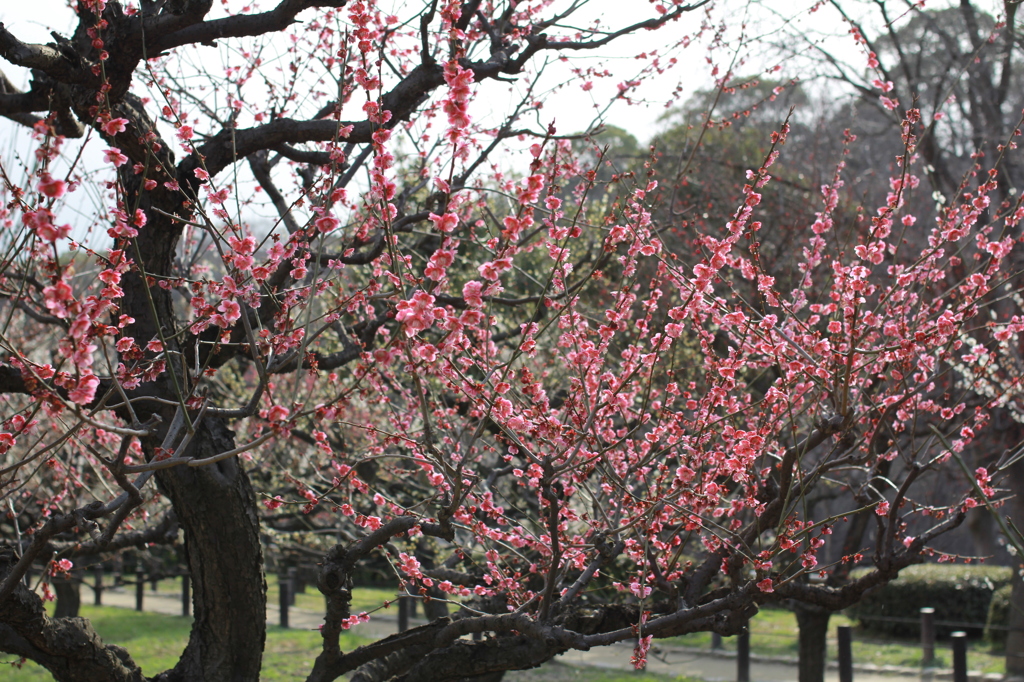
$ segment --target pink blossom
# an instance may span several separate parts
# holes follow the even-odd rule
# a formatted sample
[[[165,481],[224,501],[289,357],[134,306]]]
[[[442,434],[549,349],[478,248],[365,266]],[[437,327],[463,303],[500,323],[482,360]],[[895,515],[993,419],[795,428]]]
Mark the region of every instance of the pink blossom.
[[[58,317],[67,317],[67,308],[65,304],[69,302],[73,299],[73,293],[69,284],[62,280],[59,280],[51,286],[44,287],[43,294],[46,307]]]
[[[8,432],[0,432],[0,454],[3,454],[9,451],[9,449],[15,445],[17,441],[13,434]]]
[[[512,265],[511,258],[503,258],[495,259],[494,261],[486,262],[477,268],[482,277],[487,280],[496,281],[500,278],[501,274],[511,269]]]
[[[53,178],[50,174],[45,172],[41,174],[41,179],[36,188],[44,195],[51,198],[59,198],[63,196],[67,189],[67,185],[65,181]]]
[[[430,213],[429,218],[437,230],[444,233],[449,233],[455,230],[458,224],[458,218],[456,214],[448,213],[441,215]]]
[[[86,405],[90,403],[94,400],[96,391],[100,381],[95,375],[87,374],[80,378],[75,388],[69,392],[68,397],[74,403],[80,405]]]
[[[220,302],[218,310],[222,312],[225,321],[229,324],[233,323],[241,317],[241,311],[240,306],[236,301],[227,299]]]
[[[326,234],[336,229],[340,225],[340,221],[336,218],[330,215],[326,215],[317,219],[314,224],[319,232]]]
[[[130,161],[126,155],[122,154],[120,150],[116,148],[109,148],[104,151],[104,158],[107,162],[112,163],[115,167],[119,167]]]
[[[435,297],[419,289],[410,300],[400,301],[397,306],[396,320],[403,323],[406,336],[411,337],[428,328],[432,325],[437,316],[433,307]]]
[[[102,128],[107,135],[113,136],[126,130],[126,125],[130,122],[124,118],[114,118],[102,124]]]
[[[468,305],[472,307],[483,307],[483,302],[482,295],[483,285],[480,281],[471,280],[464,285],[462,293],[463,297]]]
[[[651,635],[638,638],[631,661],[635,669],[640,670],[646,668],[647,657],[653,636]]]
[[[35,220],[29,222],[36,234],[39,238],[49,242],[54,242],[60,239],[66,238],[71,232],[71,226],[66,224],[58,226],[51,222],[51,216],[47,213],[41,210],[35,212],[39,217]],[[25,217],[32,214],[26,213]]]
[[[279,405],[273,405],[267,412],[267,420],[273,422],[281,422],[287,420],[289,416],[289,409]]]
[[[644,599],[652,593],[652,588],[646,585],[642,585],[637,582],[631,582],[628,589],[636,596],[641,599]]]
[[[885,108],[889,110],[893,110],[897,108],[898,104],[898,100],[889,98],[884,96],[880,96],[879,100]]]

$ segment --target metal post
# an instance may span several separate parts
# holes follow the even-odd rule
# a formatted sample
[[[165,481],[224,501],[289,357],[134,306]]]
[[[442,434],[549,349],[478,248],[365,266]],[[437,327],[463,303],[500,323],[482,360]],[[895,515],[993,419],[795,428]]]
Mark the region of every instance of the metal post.
[[[921,630],[922,667],[927,668],[934,666],[935,656],[935,609],[930,607],[920,608]]]
[[[290,580],[292,583],[293,594],[306,594],[306,583],[297,567],[293,567],[288,570]]]
[[[711,632],[711,648],[713,651],[722,649],[723,644],[722,640],[722,636],[716,632]]]
[[[143,605],[145,586],[145,580],[144,569],[141,563],[136,565],[136,611],[143,612]]]
[[[289,598],[289,606],[295,606],[295,581],[294,577],[295,573],[295,568],[289,568],[279,577],[279,581],[283,583],[288,583],[289,588],[288,592]]]
[[[737,641],[737,682],[750,682],[750,634],[748,630],[738,636]]]
[[[157,574],[153,574],[150,579],[151,583],[151,588],[152,592],[158,592],[158,587],[159,577]]]
[[[94,569],[95,582],[94,591],[94,606],[102,606],[103,578],[103,570],[102,565],[97,565]]]
[[[289,580],[279,580],[280,612],[280,626],[283,628],[289,628],[289,619],[288,610],[292,598]]]
[[[300,587],[300,582],[298,578],[298,568],[292,567],[287,570],[287,578],[290,584],[291,605],[295,606],[295,598],[297,593],[304,591],[299,589]]]
[[[187,573],[182,575],[182,616],[187,618],[190,614],[190,606],[191,602],[190,589],[190,577]]]
[[[959,631],[951,633],[951,638],[953,654],[953,682],[968,682],[967,665],[967,632]]]
[[[838,654],[839,682],[853,682],[852,640],[852,630],[850,626],[839,626],[837,629],[838,643]]]
[[[408,630],[409,626],[409,597],[401,596],[398,600],[398,631],[401,632]]]

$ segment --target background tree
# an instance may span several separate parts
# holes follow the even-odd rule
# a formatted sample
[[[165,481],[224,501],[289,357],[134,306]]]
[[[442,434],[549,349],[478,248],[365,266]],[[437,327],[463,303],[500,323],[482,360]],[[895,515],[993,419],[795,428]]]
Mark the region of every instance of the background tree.
[[[0,387],[6,400],[0,490],[9,509],[0,561],[0,649],[36,661],[62,680],[141,680],[130,652],[103,643],[85,620],[49,618],[22,579],[33,562],[55,577],[92,557],[181,535],[194,589],[195,626],[179,662],[154,680],[257,679],[264,639],[266,600],[261,536],[328,528],[317,584],[327,599],[322,645],[308,680],[455,680],[533,667],[565,651],[636,640],[633,661],[642,668],[652,639],[700,631],[739,633],[761,605],[790,600],[835,611],[935,552],[930,543],[991,495],[996,466],[943,501],[929,497],[928,481],[981,433],[1003,393],[965,410],[966,386],[946,381],[953,361],[977,375],[979,351],[964,338],[1014,338],[1024,326],[1020,315],[975,328],[990,291],[1017,286],[1004,269],[1023,210],[1018,203],[989,203],[1000,174],[956,194],[921,244],[904,245],[899,230],[914,224],[915,152],[925,128],[915,108],[899,120],[902,152],[887,193],[851,226],[836,224],[844,162],[838,158],[817,211],[784,228],[799,254],[784,279],[760,252],[779,227],[761,220],[777,185],[770,172],[792,131],[780,122],[732,195],[716,196],[712,210],[724,220],[695,226],[685,250],[662,236],[676,217],[655,218],[666,195],[653,158],[631,176],[598,177],[605,156],[520,120],[541,108],[533,64],[548,54],[570,57],[634,32],[697,23],[699,4],[664,3],[639,23],[611,28],[582,21],[583,4],[432,2],[390,16],[371,2],[282,2],[270,11],[214,17],[210,1],[187,0],[130,6],[82,0],[74,35],[30,45],[0,25],[0,56],[35,73],[29,91],[0,94],[0,110],[34,136],[33,156],[4,162],[3,318]],[[339,632],[373,616],[350,612],[353,575],[372,556],[387,563],[405,593],[437,606],[428,624],[351,651],[340,650]],[[836,531],[859,517],[873,522],[872,571],[838,586],[802,579],[823,569]],[[495,124],[474,118],[474,93],[518,76],[523,97]],[[98,237],[82,238],[62,218],[85,186],[102,202],[88,218]],[[805,501],[836,479],[857,491],[840,511],[821,515]],[[228,45],[224,73],[195,69],[185,57],[218,40]],[[103,140],[106,170],[83,169],[74,136]],[[509,173],[496,152],[514,141],[525,160]],[[269,230],[252,219],[268,206],[275,212]],[[837,563],[856,564],[864,557],[839,551]]]
[[[832,43],[810,39],[814,72],[853,88],[857,96],[850,109],[847,125],[862,139],[848,159],[852,174],[861,179],[861,193],[885,181],[885,174],[876,170],[892,163],[891,146],[897,143],[891,123],[910,107],[919,108],[928,124],[918,147],[930,192],[919,192],[913,210],[920,219],[930,221],[933,213],[948,212],[948,197],[986,185],[993,177],[998,185],[991,201],[1006,206],[1014,204],[1022,181],[1020,165],[1014,154],[1007,154],[1024,105],[1020,97],[1021,52],[1016,18],[1019,6],[1010,2],[985,5],[965,0],[942,9],[883,2],[863,5],[838,1],[827,3],[868,57],[868,68],[843,58]],[[1016,448],[1023,436],[1019,414],[1012,402],[994,412],[994,424],[988,435],[967,451],[967,458],[988,467]],[[1001,534],[988,513],[974,512],[969,519],[977,554],[1001,561],[1010,560],[996,538]],[[1008,359],[1000,371],[1005,376],[1015,376],[1016,357],[1021,353],[1018,338],[986,340],[985,346],[1002,346],[999,356]],[[1017,304],[995,296],[990,305],[994,319],[1009,319],[1018,312]],[[1007,671],[1024,672],[1024,660],[1013,653],[1018,647],[1007,647]],[[904,238],[922,241],[926,233],[910,229]],[[1008,226],[1003,235],[1020,238],[1018,226]],[[983,165],[999,171],[990,177],[978,171]],[[973,404],[987,401],[986,393],[968,399]],[[1024,599],[1024,585],[1013,593]],[[1024,610],[1023,601],[1015,603],[1015,611]],[[1010,516],[1020,516],[1019,508]],[[1018,501],[1008,503],[1016,509]]]

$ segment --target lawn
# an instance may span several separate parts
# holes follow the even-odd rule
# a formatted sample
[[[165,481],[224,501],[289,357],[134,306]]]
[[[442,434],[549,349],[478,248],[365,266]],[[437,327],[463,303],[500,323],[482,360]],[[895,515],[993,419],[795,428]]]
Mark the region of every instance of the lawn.
[[[82,615],[90,619],[105,641],[126,646],[147,674],[153,674],[173,666],[188,637],[191,619],[105,607],[82,605]],[[268,632],[262,679],[266,681],[298,679],[308,670],[321,640],[317,632],[271,627]],[[797,654],[796,622],[793,613],[780,609],[764,609],[751,621],[751,649],[754,654],[795,658]],[[669,678],[654,675],[596,669],[582,669],[553,663],[536,670],[513,673],[506,676],[508,682],[568,682],[574,680],[599,682],[671,682]],[[919,667],[922,660],[919,643],[910,640],[874,639],[855,628],[852,655],[856,664],[889,665]],[[968,656],[969,669],[1001,674],[1005,671],[1004,658],[991,653],[985,641],[972,641]],[[356,588],[353,594],[352,612],[371,611],[396,598],[395,591],[379,588]],[[45,671],[30,664],[10,675],[1,667],[0,678],[20,682],[51,679]],[[296,608],[321,613],[323,596],[313,587],[296,596]],[[703,649],[711,648],[710,633],[698,633],[659,642]],[[838,614],[829,620],[829,659],[835,660],[836,627],[855,624],[847,618]],[[936,654],[939,667],[950,667],[951,657],[948,643],[939,641]],[[164,580],[157,586],[160,593],[180,594],[180,580]],[[276,576],[268,576],[268,603],[276,605],[278,597]],[[343,649],[351,649],[366,641],[345,632],[342,643]],[[724,638],[723,649],[736,650],[735,638]],[[83,590],[83,602],[91,601],[89,590]],[[9,662],[14,658],[0,654],[0,661]]]
[[[132,610],[109,607],[97,607],[82,605],[81,615],[91,620],[94,627],[107,643],[113,643],[126,647],[148,676],[174,666],[187,641],[192,619],[152,613],[139,613]],[[262,676],[263,682],[293,680],[303,671],[308,672],[314,653],[318,650],[321,639],[317,632],[269,627]],[[0,678],[13,682],[22,682],[52,680],[48,672],[30,662],[19,670],[0,669]],[[342,637],[342,647],[351,649],[365,642],[345,632]],[[0,661],[8,663],[16,659],[10,655],[0,654]]]
[[[852,651],[854,663],[858,665],[890,665],[910,667],[921,667],[921,651],[919,641],[873,637],[857,628],[855,622],[842,615],[834,615],[829,622],[829,660],[836,660],[836,627],[841,626],[854,626]],[[791,657],[796,658],[798,653],[797,626],[794,614],[784,609],[765,608],[751,622],[751,652],[757,655]],[[989,645],[980,639],[969,642],[968,669],[985,672],[1005,673],[1005,660],[1003,656],[991,654]],[[711,648],[711,633],[696,633],[691,635],[668,639],[665,643],[697,648]],[[939,667],[951,667],[951,652],[948,642],[939,640],[936,647],[936,662]],[[736,648],[736,637],[723,638],[723,648],[732,651]]]
[[[173,666],[188,638],[192,619],[152,613],[139,613],[132,610],[110,607],[97,607],[82,605],[81,615],[91,620],[95,628],[107,643],[118,644],[128,649],[147,675],[152,675]],[[266,682],[302,680],[310,669],[314,654],[319,650],[320,636],[317,632],[269,627],[261,681]],[[509,682],[699,682],[690,678],[674,678],[663,676],[597,669],[580,669],[556,663],[552,663],[535,670],[512,673],[505,677]],[[29,662],[20,669],[9,669],[7,665],[16,658],[0,653],[0,678],[12,682],[41,682],[53,679],[47,671]],[[351,649],[367,641],[343,632],[342,649]],[[361,595],[366,603],[380,595],[372,593]]]

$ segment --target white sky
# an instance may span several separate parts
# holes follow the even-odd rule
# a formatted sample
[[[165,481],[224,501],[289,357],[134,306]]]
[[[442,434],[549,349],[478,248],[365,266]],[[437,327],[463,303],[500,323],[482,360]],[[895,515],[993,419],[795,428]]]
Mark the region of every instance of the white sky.
[[[712,68],[717,65],[724,74],[736,55],[734,46],[741,45],[734,73],[744,77],[757,75],[773,65],[784,50],[807,54],[810,41],[821,41],[833,53],[861,68],[864,58],[836,12],[827,5],[814,14],[807,13],[814,0],[766,0],[758,4],[747,0],[721,0],[707,15],[703,9],[684,15],[682,19],[656,32],[643,31],[622,38],[596,52],[570,52],[568,65],[554,60],[541,81],[547,84],[533,94],[545,104],[538,116],[526,118],[520,123],[541,131],[553,120],[560,134],[586,130],[611,101],[603,120],[632,132],[643,145],[658,130],[666,101],[684,102],[693,92],[713,86]],[[13,34],[27,42],[51,42],[50,30],[67,34],[73,29],[75,17],[65,0],[0,0],[0,19]],[[478,86],[469,111],[474,120],[496,124],[517,100],[531,79],[524,77],[511,84],[493,81]],[[653,5],[637,0],[590,0],[584,16],[573,17],[572,26],[586,26],[590,20],[600,15],[608,25],[620,26],[653,16]],[[634,78],[651,60],[634,58],[639,52],[657,50],[663,63],[674,57],[678,65],[645,83],[634,95],[650,103],[631,106],[615,98],[619,83]],[[725,47],[709,53],[706,43],[715,30],[706,31],[704,41],[694,41],[688,47],[667,53],[661,48],[694,34],[708,15],[715,25],[725,24]],[[25,134],[14,134],[14,126],[0,118],[0,156],[11,159],[13,150],[21,150],[21,158],[29,158],[30,142]],[[215,73],[227,51],[222,48],[179,48],[180,54],[190,54],[194,63]],[[569,67],[600,62],[613,76],[595,80],[592,90],[584,91],[580,80],[573,80]],[[779,79],[807,78],[806,65],[799,56],[783,61],[782,71],[771,77]],[[81,211],[81,220],[65,217],[74,224],[83,222],[102,197],[86,197],[82,192],[66,208]],[[393,4],[398,17],[409,17],[409,7],[419,8],[423,0],[380,0],[379,5]],[[16,85],[27,87],[28,73],[0,60],[0,67]],[[91,144],[83,164],[85,168],[101,168],[100,145]],[[803,35],[805,43],[784,44],[784,36]],[[315,9],[299,15],[300,22],[315,17]],[[242,0],[230,0],[230,8],[243,6]],[[272,7],[278,0],[264,0],[262,7]],[[211,16],[224,14],[218,3]],[[554,0],[554,6],[564,5],[569,0]],[[272,79],[274,64],[265,68]],[[362,118],[361,112],[354,111],[351,118]],[[940,7],[938,2],[929,2],[929,7]],[[866,6],[850,2],[854,9]],[[554,35],[566,29],[552,29]]]
[[[574,64],[602,62],[614,76],[596,80],[594,89],[586,93],[579,87],[582,83],[571,84],[560,93],[546,95],[542,118],[545,125],[553,118],[561,132],[574,132],[584,128],[606,105],[620,82],[634,78],[645,64],[633,57],[638,53],[651,50],[696,31],[704,17],[702,10],[697,10],[666,29],[655,32],[643,32],[621,38],[608,47],[594,53],[578,52],[570,54]],[[687,48],[662,57],[666,62],[671,56],[679,60],[678,65],[647,85],[639,94],[650,100],[650,104],[629,106],[619,101],[607,111],[606,122],[631,130],[642,142],[651,135],[665,109],[663,105],[677,86],[681,85],[684,97],[712,83],[704,46],[694,44]],[[52,42],[49,31],[54,30],[67,35],[74,26],[74,14],[68,9],[66,0],[34,0],[27,2],[5,1],[0,4],[0,19],[13,34],[27,42]],[[645,3],[616,0],[591,0],[586,16],[602,15],[610,24],[619,25],[653,16],[651,6]],[[487,84],[487,93],[479,93],[498,113],[505,108],[499,104],[509,88],[502,84]],[[19,86],[27,85],[28,73],[0,61],[0,68]],[[549,83],[565,82],[568,70],[560,63],[549,68]],[[644,13],[623,12],[626,7],[642,8]],[[300,19],[313,17],[314,9],[300,15]],[[586,21],[574,17],[572,25],[585,25]],[[231,0],[231,6],[239,6],[246,3]],[[718,59],[726,58],[720,51]],[[263,2],[269,8],[273,2]],[[216,8],[210,16],[219,14]],[[419,6],[418,2],[404,3]]]

